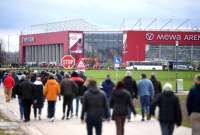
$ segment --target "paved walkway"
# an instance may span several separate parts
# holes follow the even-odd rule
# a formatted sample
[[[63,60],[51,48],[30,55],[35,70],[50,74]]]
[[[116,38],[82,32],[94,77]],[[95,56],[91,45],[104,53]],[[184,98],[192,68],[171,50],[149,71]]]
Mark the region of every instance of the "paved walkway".
[[[86,133],[85,124],[82,124],[79,118],[73,118],[69,120],[61,120],[62,114],[62,101],[58,101],[56,105],[56,119],[54,123],[50,122],[46,119],[47,111],[47,106],[46,102],[45,105],[43,109],[42,117],[42,121],[34,120],[33,121],[33,116],[31,116],[32,120],[32,121],[28,123],[24,123],[19,121],[19,115],[18,104],[17,99],[12,100],[10,103],[5,103],[2,86],[1,88],[0,86],[0,110],[5,114],[11,119],[19,123],[20,127],[26,132],[31,135],[86,135]],[[125,126],[125,135],[161,135],[159,124],[156,120],[141,122],[141,118],[139,115],[135,118],[136,119],[132,118],[131,122],[127,122]],[[115,124],[112,120],[111,122],[104,122],[103,127],[103,134],[101,135],[115,135]],[[174,135],[191,135],[191,128],[180,127],[179,128],[175,128],[175,130]]]

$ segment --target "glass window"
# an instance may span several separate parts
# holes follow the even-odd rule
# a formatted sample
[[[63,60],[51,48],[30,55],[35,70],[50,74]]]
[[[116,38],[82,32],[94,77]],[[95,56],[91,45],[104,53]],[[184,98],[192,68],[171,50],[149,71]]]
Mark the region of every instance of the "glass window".
[[[184,45],[176,47],[175,45],[146,45],[146,49],[145,57],[146,61],[154,60],[157,61],[166,61],[164,60],[171,61],[175,61],[177,56],[178,61],[185,61],[187,62],[196,60],[199,61],[200,55],[200,46],[194,46]]]
[[[96,33],[85,33],[85,48],[84,46],[85,57],[97,57],[100,62],[105,63],[110,62],[108,61],[113,61],[113,57],[117,55],[117,56],[121,56],[122,54],[122,42],[123,34],[119,32],[120,33],[113,32],[112,34],[111,32],[107,33],[103,32],[98,32]],[[88,48],[91,47],[92,49],[92,51]],[[93,37],[92,40],[88,40],[92,38],[90,37]]]

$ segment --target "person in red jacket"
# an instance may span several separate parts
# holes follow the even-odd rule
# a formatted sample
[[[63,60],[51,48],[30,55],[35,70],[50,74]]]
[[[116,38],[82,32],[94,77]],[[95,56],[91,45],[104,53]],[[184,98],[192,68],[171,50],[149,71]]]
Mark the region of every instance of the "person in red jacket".
[[[77,92],[75,97],[76,103],[76,115],[78,118],[79,106],[80,96],[82,96],[81,93],[82,88],[84,81],[79,75],[78,73],[74,71],[75,72],[72,72],[70,80],[72,80],[77,84],[78,88],[78,92]],[[73,105],[71,111],[73,114]]]
[[[5,91],[5,96],[6,102],[10,102],[12,94],[12,90],[15,85],[15,82],[11,74],[12,73],[8,73],[8,74],[5,78],[3,82],[4,86],[4,91],[5,89],[4,93]]]

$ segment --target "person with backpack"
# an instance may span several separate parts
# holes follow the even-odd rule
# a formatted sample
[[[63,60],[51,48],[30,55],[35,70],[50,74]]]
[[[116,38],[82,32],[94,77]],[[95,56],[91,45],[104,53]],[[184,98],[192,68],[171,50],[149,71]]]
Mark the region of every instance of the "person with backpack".
[[[4,90],[6,102],[10,102],[12,95],[12,90],[15,85],[15,83],[14,78],[13,78],[11,73],[8,73],[7,76],[5,76],[3,80]]]
[[[170,83],[166,83],[163,88],[163,92],[154,100],[152,104],[151,115],[154,115],[155,109],[157,105],[159,108],[159,119],[162,135],[172,135],[174,130],[175,125],[180,126],[182,121],[182,117],[180,103],[178,97],[174,94],[172,90],[172,86]]]
[[[75,97],[78,92],[78,87],[76,83],[72,80],[70,80],[70,76],[67,74],[65,74],[64,77],[63,81],[62,79],[60,86],[61,84],[61,94],[63,97],[63,113],[62,120],[64,120],[66,115],[66,119],[70,119],[69,118],[69,116],[70,110],[71,112],[73,98]],[[66,110],[65,112],[66,108],[66,104],[67,106],[67,114],[65,114]]]

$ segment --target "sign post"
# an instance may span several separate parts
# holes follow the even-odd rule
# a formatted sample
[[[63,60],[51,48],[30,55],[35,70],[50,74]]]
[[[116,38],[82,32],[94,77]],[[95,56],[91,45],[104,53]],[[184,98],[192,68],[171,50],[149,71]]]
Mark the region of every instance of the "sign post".
[[[121,59],[120,57],[116,56],[114,56],[114,62],[116,71],[115,74],[115,78],[117,84],[118,78],[118,68],[120,67]]]
[[[66,69],[70,69],[74,67],[75,63],[75,59],[70,55],[66,55],[62,57],[64,58],[61,59],[61,63],[64,68]]]

